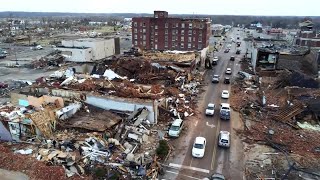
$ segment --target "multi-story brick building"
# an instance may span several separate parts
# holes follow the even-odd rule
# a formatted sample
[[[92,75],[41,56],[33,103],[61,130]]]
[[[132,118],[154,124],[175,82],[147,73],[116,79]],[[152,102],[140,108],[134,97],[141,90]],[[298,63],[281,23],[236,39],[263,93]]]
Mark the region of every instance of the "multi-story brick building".
[[[300,28],[300,30],[297,35],[296,41],[296,45],[309,47],[312,48],[320,48],[320,34],[313,29],[313,25],[315,25],[310,21],[306,21],[299,24]]]
[[[181,50],[185,51],[196,50],[200,50],[207,47],[209,44],[209,38],[211,33],[210,26],[211,22],[209,18],[198,19],[188,19],[180,18],[168,17],[168,12],[164,11],[154,11],[154,17],[134,17],[132,20],[132,43],[134,47],[138,47],[142,49],[149,50]]]

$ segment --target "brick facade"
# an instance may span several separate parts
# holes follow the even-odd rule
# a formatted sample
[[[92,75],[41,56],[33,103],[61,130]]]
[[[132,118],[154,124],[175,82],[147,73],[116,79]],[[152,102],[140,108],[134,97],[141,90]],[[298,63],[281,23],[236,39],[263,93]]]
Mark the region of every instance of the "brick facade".
[[[200,50],[207,47],[209,44],[209,38],[211,33],[210,24],[211,24],[210,19],[188,19],[176,18],[168,17],[168,12],[164,11],[154,11],[154,17],[134,17],[132,20],[132,43],[134,47],[138,47],[142,49],[149,50],[182,50],[186,51],[195,50]]]

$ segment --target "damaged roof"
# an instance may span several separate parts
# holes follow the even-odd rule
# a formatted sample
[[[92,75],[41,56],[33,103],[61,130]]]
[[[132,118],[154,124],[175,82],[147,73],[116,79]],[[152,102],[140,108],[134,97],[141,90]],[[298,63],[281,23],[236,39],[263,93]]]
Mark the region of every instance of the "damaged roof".
[[[88,112],[81,111],[71,118],[66,121],[64,125],[67,127],[77,128],[90,130],[93,131],[99,131],[101,132],[111,128],[120,122],[122,118],[119,116],[111,112],[102,110],[92,113],[93,112],[88,113]]]

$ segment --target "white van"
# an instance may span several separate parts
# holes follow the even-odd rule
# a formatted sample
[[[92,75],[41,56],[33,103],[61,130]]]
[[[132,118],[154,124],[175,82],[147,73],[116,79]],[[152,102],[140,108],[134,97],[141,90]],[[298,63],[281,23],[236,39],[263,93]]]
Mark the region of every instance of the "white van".
[[[218,139],[218,145],[221,147],[225,147],[229,148],[230,146],[230,133],[227,131],[220,131]]]
[[[175,119],[171,125],[169,130],[168,135],[171,137],[179,137],[180,134],[182,130],[183,126],[183,120],[181,119]]]

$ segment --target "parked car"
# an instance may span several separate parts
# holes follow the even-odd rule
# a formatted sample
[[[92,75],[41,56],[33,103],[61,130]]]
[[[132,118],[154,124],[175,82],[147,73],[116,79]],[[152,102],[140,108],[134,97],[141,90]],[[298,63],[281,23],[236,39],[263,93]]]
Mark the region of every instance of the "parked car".
[[[228,53],[229,51],[228,47],[227,49],[224,50],[224,53]]]
[[[8,84],[1,82],[0,83],[0,89],[7,88],[8,88]]]
[[[214,116],[212,115],[214,115],[215,105],[216,104],[210,103],[209,103],[206,109],[205,114],[208,115]]]
[[[193,145],[192,152],[192,156],[197,158],[201,158],[204,157],[206,144],[206,139],[203,137],[196,137]]]
[[[230,133],[227,131],[220,131],[218,138],[218,144],[220,147],[224,147],[229,148],[230,146]]]
[[[230,105],[227,103],[221,103],[220,108],[220,119],[229,120],[230,120]]]
[[[225,77],[224,82],[224,84],[230,84],[230,77]]]
[[[168,135],[171,137],[179,137],[181,132],[183,128],[183,124],[184,124],[182,119],[175,119],[171,125],[169,129]]]
[[[227,90],[223,90],[221,96],[223,99],[228,99],[229,97],[229,91]]]
[[[235,61],[235,56],[231,56],[230,59],[230,61]]]
[[[212,82],[213,83],[219,83],[219,75],[213,75]]]
[[[239,50],[238,48],[236,51],[236,54],[240,54],[241,52],[240,48]]]
[[[214,65],[216,65],[217,64],[219,59],[217,58],[219,57],[214,57],[212,63]]]
[[[224,175],[223,175],[219,173],[215,173],[208,178],[202,179],[205,180],[225,180],[225,179]]]
[[[232,72],[231,68],[227,68],[225,74],[231,75],[232,73]]]

